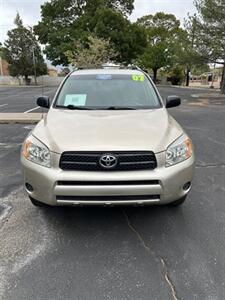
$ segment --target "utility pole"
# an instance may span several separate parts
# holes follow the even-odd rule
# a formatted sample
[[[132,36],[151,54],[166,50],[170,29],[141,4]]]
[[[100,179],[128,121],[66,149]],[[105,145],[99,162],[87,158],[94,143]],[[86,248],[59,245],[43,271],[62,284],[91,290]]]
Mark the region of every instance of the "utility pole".
[[[35,51],[35,47],[32,39],[32,53],[33,61],[34,75],[35,85],[37,85],[37,77],[36,64]],[[32,34],[32,38],[33,36],[33,27],[30,27],[31,32]]]
[[[3,72],[3,65],[1,55],[0,58],[0,75],[3,76],[4,75]]]
[[[36,64],[36,60],[35,55],[34,46],[32,46],[32,51],[33,59],[34,73],[35,85],[37,85],[37,79]]]
[[[193,52],[194,48],[194,45],[196,37],[196,22],[197,22],[196,18],[196,14],[192,17],[190,26],[191,26],[190,30],[192,31],[190,32],[191,38],[191,49]],[[191,65],[187,65],[186,76],[186,86],[189,86],[190,81],[191,69]]]

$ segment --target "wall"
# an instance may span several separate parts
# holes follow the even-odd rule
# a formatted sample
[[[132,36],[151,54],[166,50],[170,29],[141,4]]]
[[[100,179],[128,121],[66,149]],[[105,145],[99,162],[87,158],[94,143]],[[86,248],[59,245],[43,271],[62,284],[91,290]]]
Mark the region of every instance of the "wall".
[[[49,77],[47,74],[46,76],[42,76],[37,78],[37,83],[38,85],[51,86],[57,86],[61,83],[64,78],[62,77]],[[0,76],[0,85],[7,85],[14,86],[25,85],[23,78],[16,78],[9,76]],[[32,76],[31,81],[31,85],[34,85],[34,79]]]

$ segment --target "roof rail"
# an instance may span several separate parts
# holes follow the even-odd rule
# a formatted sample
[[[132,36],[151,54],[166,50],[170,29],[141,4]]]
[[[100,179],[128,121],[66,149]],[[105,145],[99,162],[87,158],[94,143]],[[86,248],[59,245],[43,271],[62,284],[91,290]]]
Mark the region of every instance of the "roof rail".
[[[95,69],[127,69],[143,71],[142,69],[137,66],[133,64],[125,65],[121,64],[107,63],[105,64],[93,66],[82,66],[75,69],[75,71],[78,70]]]

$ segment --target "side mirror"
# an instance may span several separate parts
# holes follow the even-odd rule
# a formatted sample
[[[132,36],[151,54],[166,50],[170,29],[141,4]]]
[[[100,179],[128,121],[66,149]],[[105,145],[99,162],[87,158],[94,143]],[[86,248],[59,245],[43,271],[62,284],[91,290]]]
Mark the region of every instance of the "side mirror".
[[[37,98],[37,102],[36,102],[38,106],[45,108],[49,108],[50,106],[50,102],[49,97],[45,96],[41,96]]]
[[[179,106],[181,104],[181,100],[180,97],[176,96],[168,96],[166,102],[166,108],[170,108]]]

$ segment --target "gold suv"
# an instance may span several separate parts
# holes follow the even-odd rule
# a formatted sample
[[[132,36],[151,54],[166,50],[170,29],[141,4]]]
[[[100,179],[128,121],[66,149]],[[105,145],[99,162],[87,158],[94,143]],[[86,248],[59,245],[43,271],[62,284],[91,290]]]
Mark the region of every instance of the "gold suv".
[[[21,152],[25,189],[33,204],[38,206],[49,205],[133,205],[164,204],[179,205],[183,203],[190,189],[194,171],[194,154],[191,140],[177,122],[168,113],[167,108],[174,107],[180,105],[180,99],[175,96],[169,96],[164,104],[157,90],[150,77],[139,69],[102,68],[93,70],[77,70],[67,76],[58,90],[51,105],[47,96],[38,97],[37,104],[41,107],[49,108],[48,112],[26,139]]]

